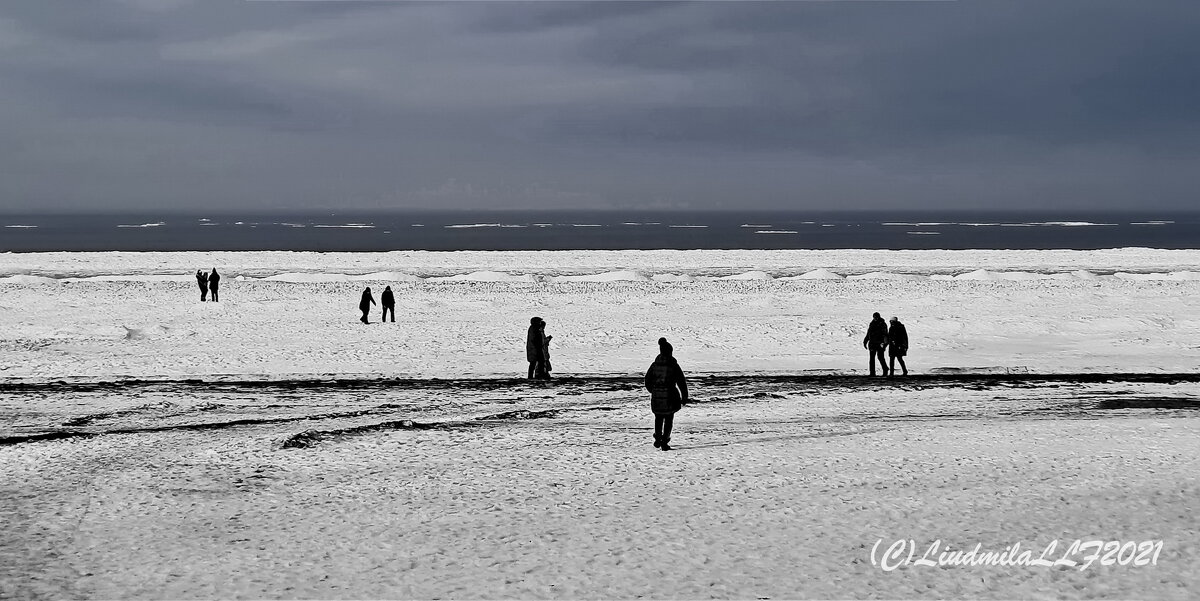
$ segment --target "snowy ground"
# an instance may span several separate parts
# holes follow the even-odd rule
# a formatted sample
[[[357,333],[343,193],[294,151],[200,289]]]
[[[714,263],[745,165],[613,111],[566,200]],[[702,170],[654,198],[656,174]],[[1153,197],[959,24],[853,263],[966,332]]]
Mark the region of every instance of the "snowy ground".
[[[1200,251],[1109,250],[1103,251],[662,251],[531,253],[219,253],[215,258],[198,253],[61,253],[0,255],[0,379],[27,379],[345,374],[447,377],[510,375],[524,371],[524,332],[533,314],[547,319],[555,368],[562,374],[624,374],[640,372],[654,355],[659,335],[671,339],[686,370],[708,373],[862,371],[867,361],[860,342],[871,312],[900,316],[912,339],[910,365],[917,374],[959,369],[1044,372],[1189,371],[1200,361]],[[377,294],[390,284],[397,295],[397,324],[367,326],[356,322],[359,292],[369,284]],[[221,304],[200,304],[191,273],[216,261],[225,273]]]
[[[1188,598],[1200,585],[1199,379],[1198,251],[1117,251],[513,253],[0,255],[0,331],[0,597],[33,598],[548,598],[707,597],[736,598]],[[871,547],[882,538],[1001,550],[1014,543],[1040,550],[1054,540],[1164,540],[1157,565],[1077,568],[911,566],[888,573],[872,563]],[[650,446],[651,420],[635,376],[651,361],[659,335],[671,338],[698,400],[678,415],[672,453]],[[902,316],[913,340],[909,381],[868,381],[860,342],[871,311]],[[583,374],[546,386],[499,378],[524,373],[524,328],[533,313],[548,319],[558,375]],[[361,285],[397,291],[397,323],[361,325],[355,309]],[[189,274],[216,261],[226,276],[221,304],[199,304]],[[129,377],[163,382],[104,384]]]

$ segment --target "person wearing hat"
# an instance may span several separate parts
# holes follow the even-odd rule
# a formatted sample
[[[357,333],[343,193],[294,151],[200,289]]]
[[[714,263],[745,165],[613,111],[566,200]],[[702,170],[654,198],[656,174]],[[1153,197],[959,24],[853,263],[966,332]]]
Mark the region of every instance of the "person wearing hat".
[[[651,393],[651,409],[655,416],[654,446],[664,451],[672,450],[669,444],[674,415],[688,400],[688,391],[684,375],[677,361],[673,356],[673,346],[664,338],[659,338],[658,343],[660,352],[646,373],[645,380],[646,389]]]
[[[881,368],[883,376],[889,376],[889,371],[884,356],[884,352],[887,342],[888,326],[879,313],[875,312],[863,341],[863,347],[869,350],[869,367],[871,376],[876,376],[875,365],[876,358]]]
[[[907,369],[904,361],[909,343],[905,325],[899,321],[897,317],[893,316],[890,320],[890,327],[887,334],[888,344],[888,352],[890,364],[890,371],[889,376],[894,375],[896,359],[899,360],[902,371],[902,375],[907,376]]]
[[[529,364],[528,379],[550,379],[548,353],[548,344],[552,336],[545,336],[544,332],[545,322],[539,317],[531,317],[527,335],[526,353]]]

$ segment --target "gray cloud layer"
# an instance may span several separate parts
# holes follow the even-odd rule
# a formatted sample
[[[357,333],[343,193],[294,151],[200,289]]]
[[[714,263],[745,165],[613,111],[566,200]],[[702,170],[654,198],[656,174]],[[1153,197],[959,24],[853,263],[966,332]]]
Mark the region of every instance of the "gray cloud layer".
[[[1142,3],[1110,0],[795,3],[553,2],[444,3],[113,0],[69,4],[11,0],[0,5],[0,136],[0,210],[59,209],[574,207],[811,208],[1193,208],[1200,163],[1200,4],[1192,1]]]

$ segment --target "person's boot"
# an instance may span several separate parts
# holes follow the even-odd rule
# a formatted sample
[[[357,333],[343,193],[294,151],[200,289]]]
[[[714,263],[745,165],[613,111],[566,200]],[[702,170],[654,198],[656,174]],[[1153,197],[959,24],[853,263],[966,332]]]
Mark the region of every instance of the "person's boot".
[[[671,448],[668,443],[668,440],[664,439],[661,443],[660,447],[662,451],[667,451],[671,450]]]
[[[661,447],[662,442],[660,436],[656,435],[655,435],[653,444],[655,448],[657,448]]]

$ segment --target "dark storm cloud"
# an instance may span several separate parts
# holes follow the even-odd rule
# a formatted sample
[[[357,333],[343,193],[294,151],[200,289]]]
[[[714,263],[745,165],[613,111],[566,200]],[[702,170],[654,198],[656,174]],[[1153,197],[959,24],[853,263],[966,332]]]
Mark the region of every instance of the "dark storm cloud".
[[[1191,207],[1200,151],[1199,7],[1189,2],[1062,1],[1058,2],[582,3],[195,2],[186,0],[113,0],[71,4],[14,1],[0,4],[0,82],[9,101],[0,106],[0,133],[12,143],[0,148],[0,210],[29,206],[69,208],[260,206],[653,206],[815,208],[1045,206],[1116,208],[1131,206]]]

